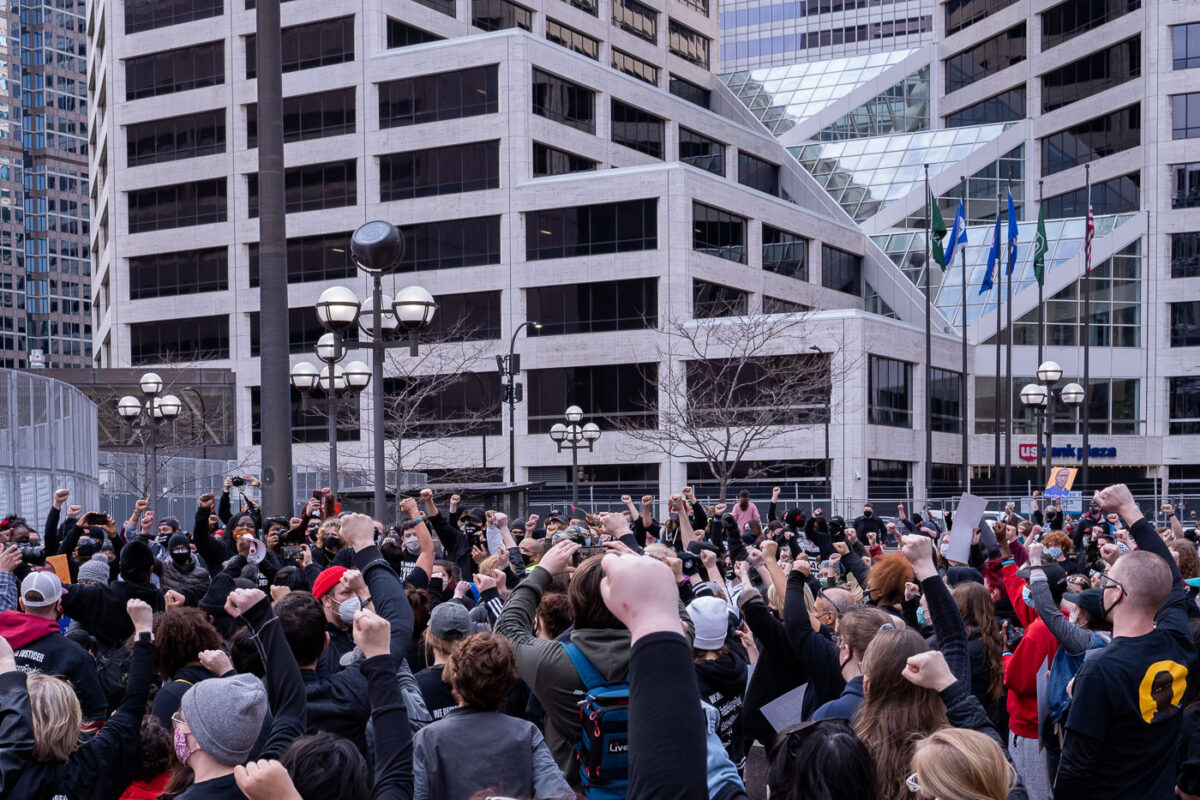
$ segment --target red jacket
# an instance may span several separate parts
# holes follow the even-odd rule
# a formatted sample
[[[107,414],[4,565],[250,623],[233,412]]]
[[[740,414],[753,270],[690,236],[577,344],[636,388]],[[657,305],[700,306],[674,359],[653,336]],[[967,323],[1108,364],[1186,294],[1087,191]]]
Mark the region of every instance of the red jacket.
[[[161,775],[149,780],[134,780],[121,796],[121,800],[156,800],[165,788],[170,776],[170,772],[166,772]]]
[[[1022,598],[1025,581],[1018,577],[1015,563],[1003,566],[1005,588],[1016,614],[1025,628],[1025,635],[1013,653],[1004,660],[1004,682],[1008,690],[1007,705],[1010,728],[1015,735],[1033,739],[1038,737],[1037,671],[1044,661],[1049,664],[1056,652],[1058,643],[1034,609],[1026,604]]]

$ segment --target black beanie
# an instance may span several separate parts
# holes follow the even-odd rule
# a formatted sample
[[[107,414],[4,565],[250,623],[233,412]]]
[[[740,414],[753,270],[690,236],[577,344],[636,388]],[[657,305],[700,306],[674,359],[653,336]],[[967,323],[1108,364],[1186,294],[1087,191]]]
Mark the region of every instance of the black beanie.
[[[173,533],[168,540],[168,551],[172,551],[178,547],[187,547],[190,551],[191,543],[186,534],[180,533]]]
[[[120,552],[120,570],[122,575],[127,577],[138,577],[149,573],[153,567],[154,557],[150,548],[146,543],[139,540],[136,540],[125,545]]]

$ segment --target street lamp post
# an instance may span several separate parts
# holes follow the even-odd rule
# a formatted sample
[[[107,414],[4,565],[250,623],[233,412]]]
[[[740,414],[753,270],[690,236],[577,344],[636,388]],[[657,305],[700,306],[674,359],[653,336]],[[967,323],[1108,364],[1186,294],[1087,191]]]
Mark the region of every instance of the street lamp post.
[[[1038,476],[1039,486],[1044,487],[1047,482],[1047,473],[1051,467],[1055,396],[1054,387],[1062,378],[1063,370],[1057,362],[1045,361],[1038,367],[1037,374],[1038,382],[1027,384],[1021,391],[1020,396],[1022,404],[1036,415],[1039,421],[1045,420],[1044,428],[1045,442],[1045,460],[1041,458],[1042,441],[1038,441],[1039,458],[1038,463]],[[1062,402],[1072,408],[1076,408],[1084,401],[1085,393],[1083,387],[1077,383],[1069,383],[1060,390],[1059,395]]]
[[[316,347],[317,357],[327,365],[321,370],[309,362],[300,362],[293,366],[290,373],[291,385],[304,395],[320,387],[326,397],[327,436],[329,444],[329,485],[331,493],[336,497],[338,492],[337,414],[338,408],[338,394],[348,388],[354,392],[356,397],[371,381],[370,366],[360,361],[352,361],[343,368],[335,363],[346,355],[344,351],[339,354],[333,345],[333,334],[326,333],[320,338]]]
[[[559,453],[566,447],[572,451],[572,506],[578,506],[578,450],[584,447],[591,453],[595,442],[601,435],[601,430],[594,422],[580,426],[583,414],[581,407],[572,405],[566,409],[565,416],[568,424],[556,423],[552,426],[549,435],[556,444]]]
[[[508,479],[510,484],[516,484],[515,449],[515,404],[522,399],[520,395],[522,386],[515,382],[515,377],[520,371],[520,364],[519,355],[515,353],[515,342],[521,330],[528,326],[538,329],[542,327],[540,323],[535,321],[525,321],[515,328],[510,341],[510,347],[507,357],[497,355],[497,361],[502,379],[506,379],[506,384],[504,388],[504,399],[509,407],[509,470]]]
[[[158,501],[161,490],[158,484],[158,461],[157,457],[158,441],[158,427],[162,424],[171,422],[178,416],[182,408],[182,404],[178,397],[172,394],[162,395],[163,385],[162,379],[157,373],[147,372],[140,377],[139,386],[145,401],[140,401],[132,395],[123,396],[118,402],[118,414],[132,426],[140,421],[143,428],[143,449],[148,444],[151,452],[150,469],[151,501],[155,519],[159,519]]]

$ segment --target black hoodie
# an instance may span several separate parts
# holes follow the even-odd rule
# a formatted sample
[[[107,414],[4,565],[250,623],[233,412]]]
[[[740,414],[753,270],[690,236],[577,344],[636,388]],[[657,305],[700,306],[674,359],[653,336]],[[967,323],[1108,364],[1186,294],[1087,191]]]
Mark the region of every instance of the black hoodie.
[[[743,707],[748,675],[748,657],[740,643],[731,637],[727,641],[723,653],[716,659],[695,661],[695,668],[702,698],[717,709],[720,717],[717,733],[731,760],[741,770],[745,763],[745,749],[743,717]]]

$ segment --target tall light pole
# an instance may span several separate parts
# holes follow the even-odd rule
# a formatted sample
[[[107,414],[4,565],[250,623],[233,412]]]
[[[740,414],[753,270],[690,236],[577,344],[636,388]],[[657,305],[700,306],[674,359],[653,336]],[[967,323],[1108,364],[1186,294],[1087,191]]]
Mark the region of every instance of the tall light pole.
[[[1045,474],[1039,466],[1038,487],[1045,487],[1048,481],[1047,475],[1052,466],[1052,446],[1055,398],[1054,387],[1062,378],[1063,370],[1057,362],[1045,361],[1038,367],[1037,374],[1038,383],[1029,383],[1021,390],[1020,397],[1022,404],[1040,418],[1045,417],[1044,427],[1046,452],[1044,461]],[[1069,407],[1076,408],[1083,403],[1085,396],[1084,388],[1079,383],[1068,383],[1060,392],[1061,401]],[[1043,443],[1038,441],[1039,452]]]
[[[824,466],[829,489],[832,498],[832,483],[830,453],[830,430],[832,406],[832,367],[831,354],[824,351],[817,345],[811,345],[809,349],[823,355],[830,356],[826,361],[830,378],[829,387],[829,392],[827,396],[824,429]]]
[[[601,435],[601,430],[594,422],[580,426],[583,414],[581,407],[572,405],[566,409],[564,416],[569,424],[555,423],[548,434],[556,444],[559,452],[568,447],[572,453],[572,506],[578,506],[578,451],[584,447],[591,453],[595,442]]]
[[[117,413],[130,425],[140,423],[143,430],[142,441],[144,451],[148,443],[150,451],[150,499],[156,520],[160,518],[158,503],[161,490],[158,479],[158,429],[160,425],[172,422],[180,413],[182,404],[178,397],[172,394],[161,396],[164,382],[156,372],[146,372],[139,378],[139,386],[144,399],[140,400],[132,395],[127,395],[118,400]]]
[[[515,404],[522,399],[522,385],[515,382],[515,377],[520,371],[520,357],[515,352],[515,342],[520,332],[528,326],[538,330],[543,326],[537,321],[525,321],[515,328],[510,341],[510,346],[507,358],[497,354],[498,366],[502,379],[506,379],[503,396],[509,407],[509,468],[508,479],[510,484],[516,484],[515,447]]]
[[[360,361],[352,361],[343,368],[336,363],[346,355],[344,351],[339,354],[334,345],[333,334],[327,333],[320,338],[316,347],[317,358],[327,365],[321,370],[309,362],[300,362],[293,366],[290,374],[292,386],[305,395],[319,387],[326,396],[327,435],[329,446],[329,485],[332,495],[336,498],[338,494],[337,414],[339,403],[338,394],[348,388],[354,392],[356,397],[367,387],[371,380],[370,366]]]

